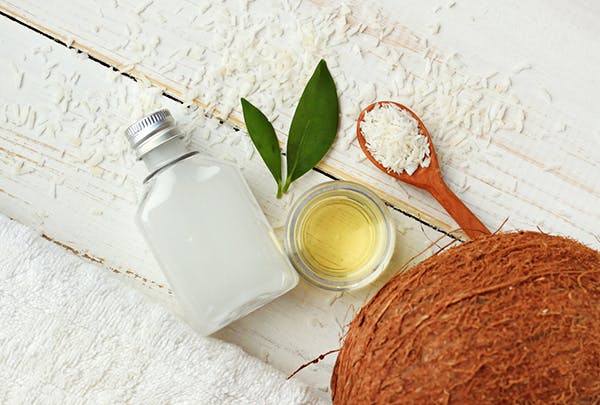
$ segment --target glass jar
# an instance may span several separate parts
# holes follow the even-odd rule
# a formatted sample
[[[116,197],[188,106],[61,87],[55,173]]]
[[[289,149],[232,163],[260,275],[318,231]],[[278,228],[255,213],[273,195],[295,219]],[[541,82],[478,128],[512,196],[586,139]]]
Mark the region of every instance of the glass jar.
[[[293,207],[286,223],[285,243],[289,258],[300,275],[316,286],[331,290],[345,290],[359,288],[371,282],[383,272],[392,257],[395,244],[395,227],[387,208],[381,199],[368,189],[356,183],[344,181],[333,181],[317,185],[300,197]]]

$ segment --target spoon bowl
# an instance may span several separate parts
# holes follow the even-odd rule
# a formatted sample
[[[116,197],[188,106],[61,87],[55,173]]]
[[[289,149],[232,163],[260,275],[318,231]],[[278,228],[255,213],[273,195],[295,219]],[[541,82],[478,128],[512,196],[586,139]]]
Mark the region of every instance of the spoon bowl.
[[[378,101],[367,106],[360,114],[358,118],[357,131],[357,138],[360,146],[366,156],[374,165],[387,174],[402,181],[420,188],[425,188],[430,185],[432,176],[436,176],[436,172],[441,177],[438,160],[428,131],[419,117],[411,110],[402,104],[392,101]],[[362,133],[361,124],[364,120],[365,114],[377,107],[386,104],[391,104],[409,113],[416,121],[421,132],[428,140],[430,155],[430,165],[426,168],[419,166],[411,176],[405,172],[399,173],[391,170],[382,165],[371,153],[366,144],[366,141]]]
[[[471,239],[491,233],[485,226],[470,210],[449,188],[444,181],[440,169],[437,157],[429,132],[419,117],[411,110],[402,104],[392,101],[377,101],[364,109],[359,115],[357,125],[357,139],[362,150],[370,161],[380,170],[393,177],[406,183],[428,191],[446,210]],[[428,167],[418,167],[412,175],[405,172],[398,173],[383,166],[372,154],[362,133],[361,126],[365,115],[376,107],[387,104],[391,104],[407,112],[416,120],[421,133],[427,138],[430,152],[430,163]]]

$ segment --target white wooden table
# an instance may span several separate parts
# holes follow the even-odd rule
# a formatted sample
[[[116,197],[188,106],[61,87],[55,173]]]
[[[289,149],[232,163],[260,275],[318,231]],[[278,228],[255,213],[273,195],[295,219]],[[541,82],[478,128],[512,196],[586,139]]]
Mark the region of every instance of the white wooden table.
[[[508,218],[503,229],[536,229],[571,236],[597,249],[600,244],[600,109],[597,98],[600,93],[600,3],[590,0],[565,2],[536,0],[496,2],[416,0],[342,3],[321,1],[230,0],[222,1],[117,0],[98,2],[79,0],[0,0],[0,78],[0,212],[39,230],[48,239],[104,267],[136,288],[178,310],[169,286],[131,221],[145,172],[129,151],[121,130],[135,118],[158,107],[169,107],[190,137],[193,148],[238,163],[274,228],[281,233],[290,202],[307,188],[333,178],[358,181],[371,187],[387,201],[398,227],[398,241],[393,261],[384,277],[369,288],[344,294],[321,291],[302,282],[294,291],[218,333],[218,337],[237,344],[286,373],[322,353],[339,347],[347,322],[380,285],[413,256],[424,250],[418,261],[435,251],[430,242],[442,236],[439,246],[462,236],[453,221],[428,194],[387,177],[363,159],[353,134],[358,110],[376,99],[393,99],[413,107],[429,128],[449,184],[492,231]],[[274,183],[248,139],[240,117],[239,96],[246,96],[273,118],[282,142],[303,85],[321,56],[327,60],[339,90],[342,114],[339,136],[331,152],[317,168],[292,186],[292,194],[276,201]],[[320,389],[326,398],[334,355],[294,377]]]

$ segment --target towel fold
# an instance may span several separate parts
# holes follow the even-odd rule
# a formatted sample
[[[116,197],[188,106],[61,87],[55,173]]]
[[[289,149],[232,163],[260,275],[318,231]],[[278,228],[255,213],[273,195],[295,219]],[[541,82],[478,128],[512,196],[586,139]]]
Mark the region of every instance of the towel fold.
[[[287,381],[280,372],[245,353],[238,347],[215,339],[202,337],[158,303],[153,302],[97,265],[88,262],[43,239],[21,224],[0,215],[0,403],[144,403],[245,404],[313,404],[321,402],[308,387],[294,381]]]

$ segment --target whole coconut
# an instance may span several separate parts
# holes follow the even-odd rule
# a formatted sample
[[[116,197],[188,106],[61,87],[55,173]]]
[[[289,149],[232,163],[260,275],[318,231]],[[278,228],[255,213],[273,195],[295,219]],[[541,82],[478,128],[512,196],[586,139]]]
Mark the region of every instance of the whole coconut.
[[[483,237],[427,259],[408,272],[394,276],[353,319],[333,372],[331,387],[335,404],[456,403],[600,403],[600,253],[570,239],[531,232],[520,232]]]

